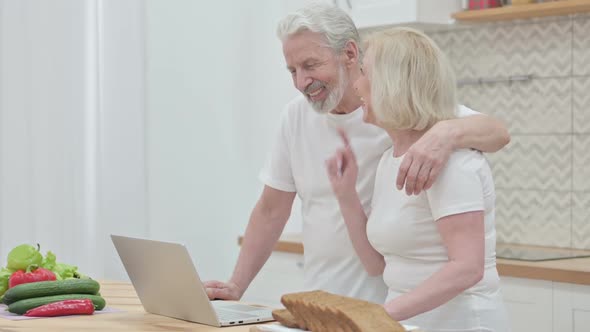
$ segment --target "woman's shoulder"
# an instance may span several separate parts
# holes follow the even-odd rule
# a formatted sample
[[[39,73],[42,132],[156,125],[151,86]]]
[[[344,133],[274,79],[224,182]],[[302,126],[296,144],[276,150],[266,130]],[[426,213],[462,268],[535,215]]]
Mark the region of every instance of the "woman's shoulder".
[[[462,193],[473,193],[474,188],[479,187],[483,187],[484,193],[493,192],[493,178],[491,169],[484,156],[480,151],[469,149],[458,149],[451,154],[447,163],[433,184],[431,188],[427,191],[437,199],[446,195],[451,197],[453,193],[458,195]],[[464,198],[468,199],[475,198],[468,195]]]
[[[477,150],[471,149],[456,149],[451,155],[447,164],[449,168],[469,170],[477,170],[487,165],[487,161],[483,153]]]
[[[393,146],[388,146],[388,147],[382,154],[380,160],[380,164],[386,162],[392,162],[399,158],[394,158],[393,155]]]

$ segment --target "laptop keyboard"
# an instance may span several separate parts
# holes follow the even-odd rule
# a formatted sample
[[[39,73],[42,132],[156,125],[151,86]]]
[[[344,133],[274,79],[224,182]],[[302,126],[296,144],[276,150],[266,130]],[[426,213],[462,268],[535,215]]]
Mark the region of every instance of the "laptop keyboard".
[[[226,309],[233,310],[243,312],[248,312],[264,310],[265,308],[248,305],[240,304],[236,303],[236,304],[225,305],[221,308]]]
[[[217,308],[216,311],[218,316],[221,321],[231,321],[243,319],[255,318],[256,316],[245,313],[236,312],[219,308]]]

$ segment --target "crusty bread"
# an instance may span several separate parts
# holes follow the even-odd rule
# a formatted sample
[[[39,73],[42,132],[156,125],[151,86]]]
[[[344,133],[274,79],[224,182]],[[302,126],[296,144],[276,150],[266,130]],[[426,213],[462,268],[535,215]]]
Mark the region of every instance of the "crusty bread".
[[[287,308],[295,318],[297,324],[300,328],[305,330],[308,329],[306,318],[310,315],[305,310],[304,303],[302,299],[308,293],[292,293],[281,296],[281,300],[282,304]]]
[[[384,332],[405,332],[404,328],[390,317],[381,305],[348,297],[341,296],[322,291],[311,291],[283,295],[281,300],[294,319],[283,325],[293,327],[293,321],[297,327],[315,332],[371,332],[375,331]],[[282,323],[281,319],[274,317]]]
[[[276,309],[278,310],[273,310],[272,313],[273,318],[283,325],[288,327],[295,328],[299,328],[299,326],[296,321],[294,316],[286,309]]]

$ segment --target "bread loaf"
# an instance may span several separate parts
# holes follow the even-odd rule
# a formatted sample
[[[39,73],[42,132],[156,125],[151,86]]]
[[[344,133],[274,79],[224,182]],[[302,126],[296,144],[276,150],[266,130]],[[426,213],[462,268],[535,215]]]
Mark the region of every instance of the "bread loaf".
[[[381,305],[348,297],[337,295],[322,291],[311,291],[283,295],[281,301],[287,310],[273,312],[273,318],[277,314],[275,318],[282,324],[289,327],[296,327],[314,332],[405,332],[404,328],[397,322],[390,317]],[[289,311],[289,315],[283,311]]]
[[[293,315],[286,309],[276,309],[278,310],[273,310],[272,313],[273,318],[283,325],[287,327],[295,328],[299,328],[299,326]]]

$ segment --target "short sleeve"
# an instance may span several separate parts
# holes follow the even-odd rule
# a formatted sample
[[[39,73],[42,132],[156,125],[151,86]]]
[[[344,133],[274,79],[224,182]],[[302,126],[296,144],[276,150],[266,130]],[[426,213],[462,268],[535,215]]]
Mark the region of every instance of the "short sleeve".
[[[292,134],[290,124],[289,111],[288,107],[282,112],[281,124],[265,164],[259,174],[259,179],[266,185],[278,190],[290,192],[297,192],[294,181],[292,172],[291,147],[291,142]]]
[[[482,211],[485,209],[483,184],[478,172],[485,160],[480,152],[463,149],[455,151],[451,156],[447,164],[431,188],[426,191],[433,218],[435,220],[451,215],[475,211]]]
[[[457,109],[456,116],[460,118],[470,116],[477,115],[481,115],[482,113],[475,111],[463,105],[459,105]]]

